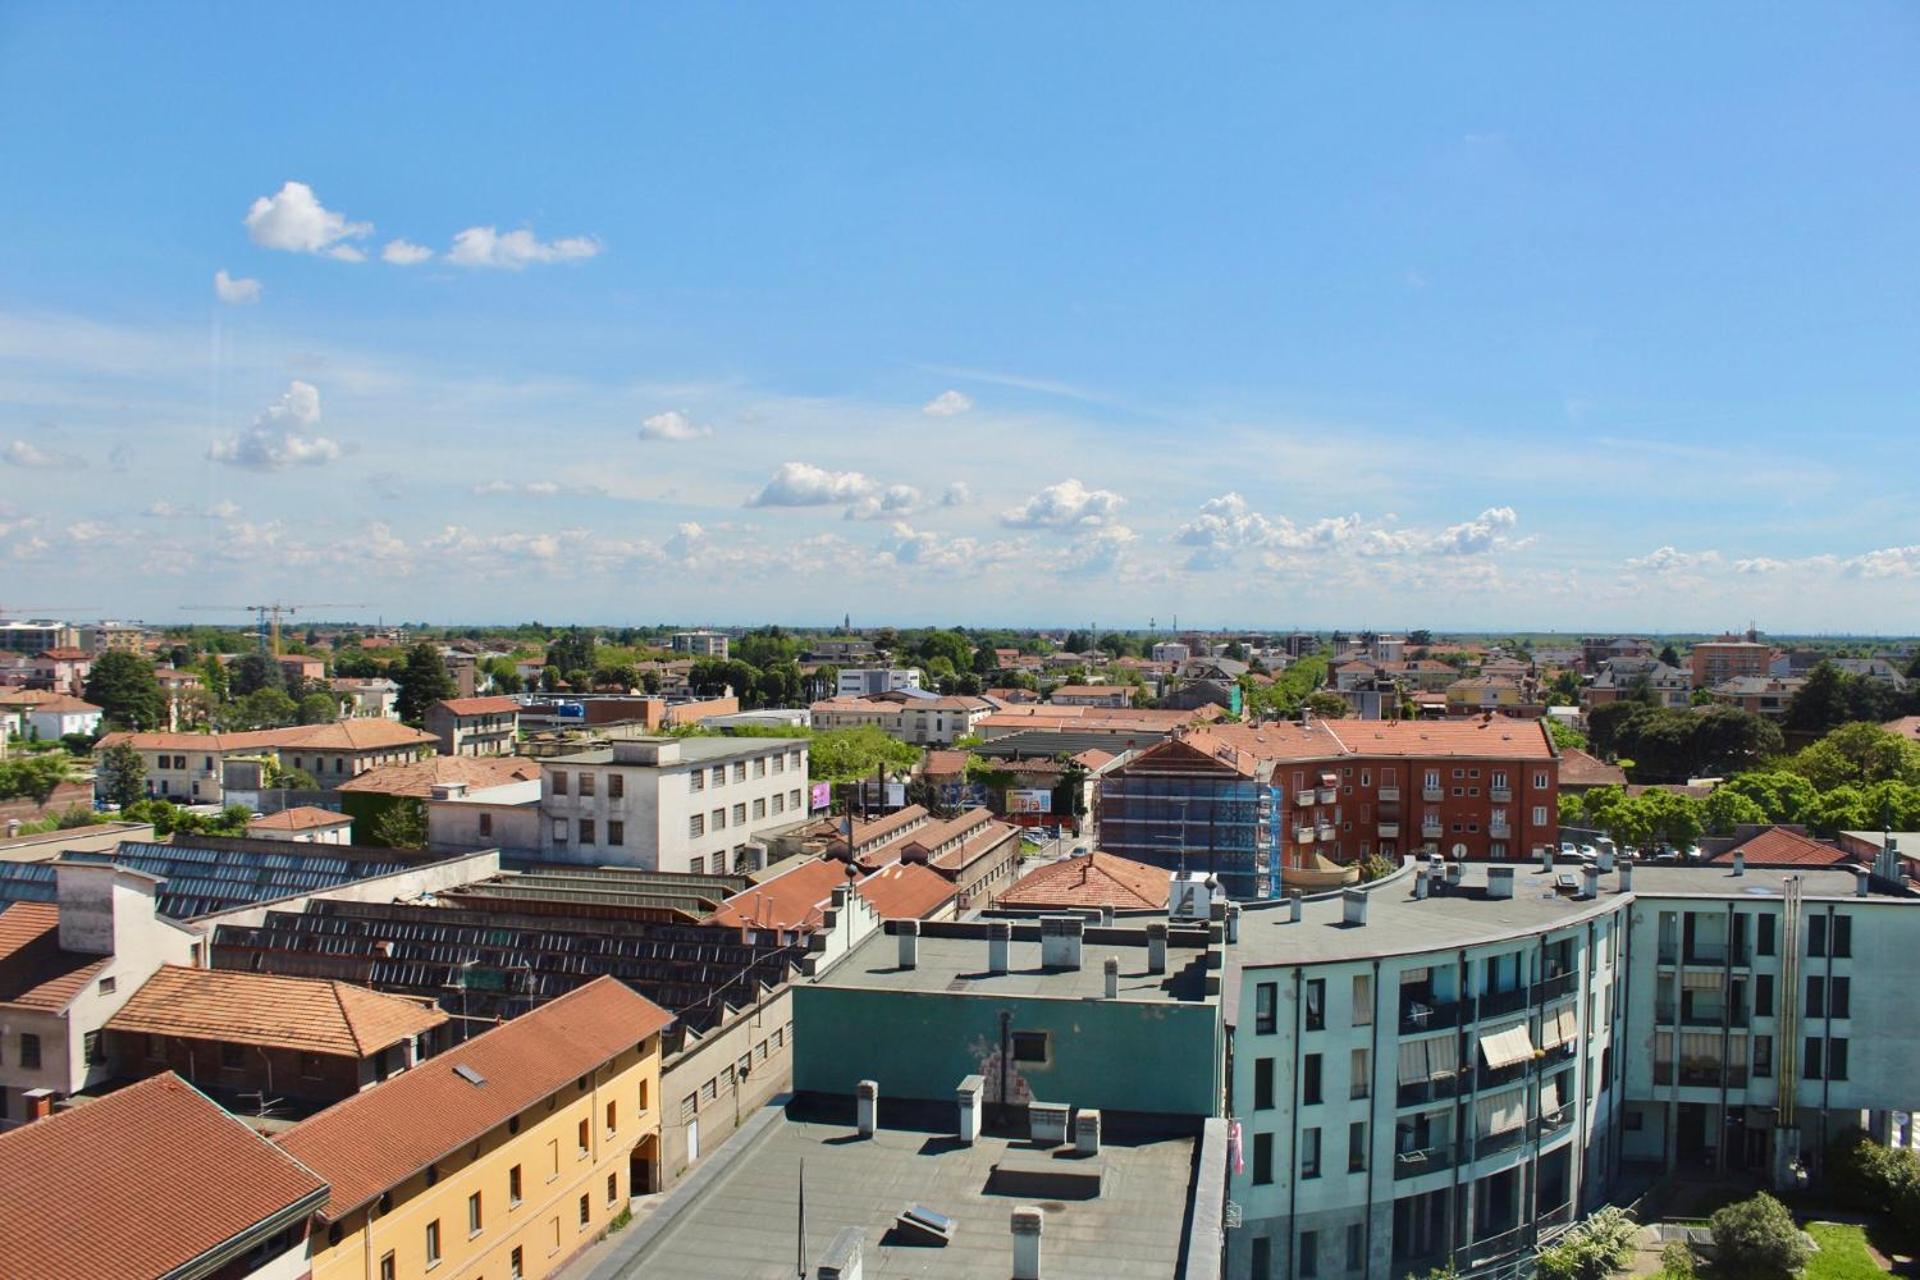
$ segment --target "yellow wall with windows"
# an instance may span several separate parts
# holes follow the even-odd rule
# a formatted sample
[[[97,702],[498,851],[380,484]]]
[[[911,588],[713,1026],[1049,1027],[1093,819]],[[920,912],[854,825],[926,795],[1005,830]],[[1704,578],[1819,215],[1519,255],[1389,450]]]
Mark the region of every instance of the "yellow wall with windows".
[[[626,1051],[579,1082],[572,1082],[519,1114],[516,1126],[503,1124],[395,1188],[384,1211],[377,1203],[351,1212],[332,1228],[322,1225],[313,1232],[312,1280],[390,1280],[381,1263],[391,1254],[391,1280],[512,1280],[512,1251],[519,1249],[523,1280],[545,1278],[598,1237],[627,1206],[630,1193],[630,1156],[638,1145],[659,1134],[660,1056],[658,1035],[637,1051]],[[429,1224],[438,1222],[439,1261],[429,1260]],[[479,1226],[470,1230],[470,1199],[477,1193]],[[519,1199],[512,1198],[513,1171],[519,1168]]]

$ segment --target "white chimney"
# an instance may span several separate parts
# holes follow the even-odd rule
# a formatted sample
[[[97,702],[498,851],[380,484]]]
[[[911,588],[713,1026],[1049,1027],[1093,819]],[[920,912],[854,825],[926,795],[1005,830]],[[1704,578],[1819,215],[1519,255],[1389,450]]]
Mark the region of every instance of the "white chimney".
[[[1489,866],[1487,870],[1487,898],[1497,900],[1513,899],[1514,894],[1514,868],[1510,866]],[[1458,862],[1450,865],[1450,879],[1452,869],[1459,867]]]
[[[1598,866],[1584,866],[1582,872],[1583,880],[1582,897],[1588,899],[1597,898],[1598,888],[1601,871]]]
[[[1856,875],[1856,896],[1863,898],[1870,896],[1871,890],[1871,874],[1866,867],[1856,867],[1855,871]]]
[[[988,969],[991,974],[1006,974],[1009,969],[1011,926],[1009,922],[1001,920],[987,922],[988,940]]]
[[[1737,852],[1734,853],[1733,864],[1733,870],[1732,874],[1735,876],[1743,876],[1746,868],[1746,860],[1744,852]]]
[[[984,1087],[984,1077],[977,1074],[964,1077],[956,1091],[956,1099],[958,1114],[958,1137],[960,1142],[966,1145],[973,1145],[979,1138],[982,1130],[983,1114],[982,1102]]]
[[[898,920],[896,924],[899,953],[898,968],[906,970],[915,969],[917,965],[917,956],[919,933],[919,920]]]
[[[1362,889],[1349,887],[1342,891],[1343,917],[1346,925],[1365,925],[1367,921],[1369,895]]]
[[[1047,969],[1080,970],[1084,920],[1078,917],[1048,916],[1041,918],[1042,965]]]
[[[1448,862],[1445,877],[1449,886],[1457,888],[1463,883],[1464,875],[1464,863],[1458,860]],[[1506,870],[1511,880],[1511,867]]]
[[[1423,900],[1428,897],[1429,889],[1429,873],[1425,867],[1416,868],[1414,887],[1414,896],[1416,900]]]
[[[1114,926],[1115,920],[1115,909],[1110,903],[1100,907],[1100,925],[1104,928],[1110,928]]]
[[[1619,864],[1619,888],[1621,892],[1627,892],[1631,890],[1631,885],[1633,866],[1631,862],[1624,861]]]
[[[1599,871],[1603,873],[1610,873],[1614,870],[1615,858],[1615,850],[1610,847],[1603,847],[1598,852],[1596,862]]]
[[[1012,1244],[1012,1280],[1042,1280],[1042,1251],[1043,1211],[1037,1206],[1022,1206],[1014,1209],[1011,1216]]]
[[[874,1136],[877,1125],[877,1082],[870,1080],[863,1080],[857,1083],[857,1127],[861,1137],[870,1138]]]
[[[1293,923],[1300,923],[1303,918],[1303,897],[1300,891],[1295,890],[1290,893],[1289,902],[1289,920]]]
[[[1227,943],[1232,944],[1237,944],[1239,937],[1241,909],[1238,903],[1232,903],[1228,905],[1227,920]]]
[[[1104,962],[1103,967],[1104,975],[1105,995],[1106,999],[1117,999],[1119,980],[1119,962],[1117,957],[1110,956]]]
[[[1150,974],[1164,974],[1167,970],[1168,924],[1156,921],[1148,924],[1147,931],[1148,965]]]
[[[1553,868],[1553,850],[1551,846],[1542,844],[1539,849],[1541,869],[1545,873],[1551,873]]]
[[[1101,1112],[1096,1109],[1080,1110],[1075,1117],[1074,1126],[1076,1152],[1082,1156],[1091,1156],[1099,1154],[1101,1142]]]
[[[858,1227],[845,1227],[835,1234],[815,1273],[816,1280],[863,1280],[863,1235]]]

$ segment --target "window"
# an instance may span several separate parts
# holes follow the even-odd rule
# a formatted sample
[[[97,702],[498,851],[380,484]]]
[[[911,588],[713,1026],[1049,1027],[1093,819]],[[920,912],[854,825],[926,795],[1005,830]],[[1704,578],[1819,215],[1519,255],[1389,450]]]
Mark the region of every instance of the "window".
[[[222,1043],[220,1050],[221,1068],[227,1070],[239,1070],[243,1064],[243,1051],[240,1045],[229,1043]]]
[[[758,798],[753,801],[753,813],[752,815],[755,820],[765,819],[766,815],[766,802],[765,798]]]
[[[610,846],[622,846],[624,842],[624,822],[620,820],[608,820],[606,842]]]
[[[765,778],[767,761],[765,757],[758,757],[753,762],[753,776],[756,778]]]
[[[1753,1012],[1755,1016],[1772,1016],[1774,1008],[1774,976],[1770,974],[1755,974],[1754,979],[1754,1005]],[[1760,917],[1769,921],[1772,917]]]
[[[775,794],[772,798],[772,812],[777,815],[783,813],[785,806],[785,800],[783,795]]]
[[[522,1165],[516,1164],[509,1169],[508,1188],[508,1199],[510,1207],[519,1205],[522,1201],[523,1196],[522,1183]]]
[[[509,1280],[524,1280],[524,1262],[522,1248],[517,1246],[511,1251],[509,1258]]]
[[[1827,1079],[1835,1081],[1845,1081],[1848,1077],[1848,1039],[1839,1037],[1834,1037],[1827,1040]]]
[[[649,1082],[643,1079],[638,1083],[637,1104],[637,1114],[644,1116],[649,1109]]]
[[[1824,979],[1818,976],[1809,976],[1806,983],[1805,1013],[1808,1018],[1820,1018],[1825,1016],[1825,995],[1826,985]]]
[[[707,1079],[700,1089],[700,1100],[702,1105],[710,1104],[717,1099],[717,1077]]]
[[[568,821],[563,818],[555,818],[552,823],[552,838],[556,844],[565,844],[568,838]]]
[[[1043,1031],[1013,1031],[1012,1036],[1013,1058],[1015,1062],[1045,1063],[1049,1061],[1050,1033]]]
[[[606,1190],[607,1202],[611,1207],[618,1199],[618,1178],[617,1173],[608,1173],[606,1181]]]
[[[713,766],[711,771],[712,779],[712,784],[717,787],[724,785],[726,780],[726,773],[724,765]]]
[[[589,1153],[590,1147],[590,1124],[588,1120],[582,1118],[577,1124],[577,1139],[579,1154],[583,1156]]]
[[[1837,915],[1833,917],[1831,955],[1835,958],[1851,958],[1851,917],[1847,915]]]
[[[583,1229],[589,1225],[591,1218],[590,1197],[583,1193],[578,1199],[578,1216],[579,1226]]]
[[[732,766],[732,779],[736,784],[747,780],[747,766],[745,761],[735,761]]]
[[[98,994],[105,995],[114,993],[117,986],[117,978],[110,976],[100,978],[98,985]]]
[[[699,838],[705,834],[705,820],[703,815],[695,813],[689,817],[689,838]]]
[[[1325,1026],[1325,981],[1321,979],[1310,979],[1305,983],[1306,996],[1305,1029],[1309,1031],[1323,1030]]]
[[[1818,1080],[1822,1078],[1823,1055],[1822,1050],[1822,1040],[1818,1037],[1807,1037],[1804,1042],[1803,1068],[1802,1075],[1805,1080]]]
[[[1256,1025],[1255,1029],[1257,1034],[1274,1034],[1276,1027],[1277,983],[1259,983],[1256,988]]]
[[[1775,954],[1775,917],[1770,914],[1760,914],[1757,919],[1757,953],[1762,956],[1771,956]]]
[[[697,1093],[689,1093],[682,1101],[680,1112],[680,1123],[685,1124],[692,1122],[697,1114],[698,1102]]]
[[[1350,1070],[1350,1099],[1366,1099],[1370,1092],[1370,1054],[1368,1048],[1356,1048],[1351,1051]]]
[[[695,792],[703,792],[705,785],[705,771],[696,769],[689,775],[690,791]]]
[[[705,868],[705,861],[704,857],[694,857],[690,859],[689,868],[690,874],[698,876],[704,874]]]
[[[1546,772],[1537,772],[1534,776],[1534,786],[1536,789],[1543,790],[1547,789],[1551,784],[1549,776]]]
[[[1532,823],[1536,826],[1543,826],[1547,824],[1547,808],[1544,806],[1534,806],[1532,812]]]
[[[395,1280],[396,1274],[396,1264],[394,1252],[390,1250],[380,1257],[379,1270],[380,1280]]]
[[[747,803],[741,802],[732,806],[732,821],[735,826],[743,826],[747,821]]]
[[[1303,1180],[1320,1177],[1321,1140],[1321,1130],[1317,1127],[1310,1127],[1301,1130],[1300,1159],[1300,1176]]]
[[[552,794],[559,795],[568,795],[568,775],[565,771],[555,770],[550,773]]]
[[[1257,1133],[1254,1138],[1253,1181],[1255,1185],[1270,1185],[1273,1181],[1273,1135],[1268,1133]]]
[[[1274,1105],[1274,1058],[1270,1057],[1256,1058],[1254,1076],[1254,1110],[1272,1109]]]
[[[475,1191],[468,1196],[469,1235],[477,1235],[482,1229],[483,1224],[482,1201],[481,1192]]]
[[[1351,997],[1351,1025],[1360,1026],[1371,1025],[1372,1019],[1371,974],[1353,974]]]
[[[615,1134],[618,1128],[617,1117],[617,1103],[613,1101],[608,1101],[605,1107],[605,1126],[609,1135]]]
[[[784,756],[776,756],[772,758],[772,770],[775,775],[785,772],[785,761]]]
[[[1271,1253],[1271,1237],[1255,1237],[1252,1241],[1251,1275],[1253,1280],[1272,1280]]]
[[[1769,1035],[1758,1035],[1754,1036],[1752,1074],[1758,1078],[1772,1077],[1772,1052],[1773,1038]]]
[[[596,829],[596,820],[589,818],[581,818],[579,822],[579,844],[586,845],[595,843]]]
[[[801,794],[800,790],[796,788],[789,792],[789,807],[797,810],[801,808]]]
[[[722,808],[716,808],[709,814],[709,825],[711,830],[718,831],[726,828],[726,810]]]
[[[1298,1273],[1302,1280],[1316,1280],[1319,1275],[1318,1266],[1318,1231],[1307,1230],[1300,1233],[1299,1240],[1299,1248],[1300,1260]]]
[[[1807,947],[1809,956],[1826,956],[1826,934],[1827,918],[1822,915],[1811,915],[1808,920],[1808,940]]]
[[[1303,1106],[1322,1103],[1322,1055],[1317,1053],[1304,1055],[1302,1067],[1302,1076],[1301,1099]]]
[[[559,1146],[558,1140],[555,1138],[548,1141],[550,1169],[549,1181],[558,1176],[560,1167]]]
[[[1365,1234],[1364,1225],[1360,1223],[1351,1223],[1346,1229],[1346,1266],[1351,1271],[1363,1270],[1365,1264]]]
[[[577,793],[581,797],[593,797],[597,791],[597,775],[583,772],[579,775]]]
[[[490,838],[492,834],[492,817],[490,813],[483,812],[477,815],[478,823],[478,835],[483,838]]]
[[[1367,1125],[1365,1121],[1355,1121],[1350,1124],[1349,1133],[1349,1155],[1348,1164],[1349,1172],[1365,1171],[1367,1160]]]
[[[428,1222],[425,1229],[425,1250],[426,1264],[430,1268],[441,1262],[441,1240],[439,1219]]]
[[[616,772],[608,775],[608,782],[607,793],[609,798],[614,799],[624,798],[624,775]]]
[[[1850,1018],[1850,979],[1846,977],[1834,977],[1830,982],[1828,1016],[1832,1018]]]

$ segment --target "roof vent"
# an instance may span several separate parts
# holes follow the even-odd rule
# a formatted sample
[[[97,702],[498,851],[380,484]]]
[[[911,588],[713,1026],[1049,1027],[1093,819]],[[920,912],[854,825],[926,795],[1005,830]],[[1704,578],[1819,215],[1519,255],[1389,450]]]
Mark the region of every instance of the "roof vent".
[[[487,1082],[485,1077],[468,1065],[461,1063],[454,1066],[454,1073],[476,1087],[484,1087]]]

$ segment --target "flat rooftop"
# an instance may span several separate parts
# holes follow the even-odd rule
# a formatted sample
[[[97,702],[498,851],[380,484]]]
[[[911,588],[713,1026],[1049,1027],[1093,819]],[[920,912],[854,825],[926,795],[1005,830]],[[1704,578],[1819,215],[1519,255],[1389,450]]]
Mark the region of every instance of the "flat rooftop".
[[[1081,966],[1077,970],[1045,968],[1037,923],[1024,921],[1014,924],[1006,974],[990,974],[984,926],[977,924],[950,926],[979,936],[947,936],[938,924],[922,923],[915,969],[900,968],[897,935],[877,931],[814,982],[813,986],[895,991],[952,992],[986,996],[1070,999],[1104,999],[1104,961],[1111,956],[1119,960],[1118,1000],[1171,1003],[1207,1001],[1204,951],[1197,942],[1179,945],[1193,934],[1173,934],[1169,942],[1166,974],[1151,974],[1144,929],[1087,927],[1083,940]]]
[[[670,740],[679,743],[679,759],[657,767],[671,768],[678,764],[693,764],[708,761],[752,756],[786,748],[810,746],[810,739],[804,738],[689,736]],[[544,758],[545,764],[593,764],[606,765],[614,763],[615,751],[612,745]]]
[[[1326,963],[1480,945],[1512,936],[1565,926],[1613,909],[1622,895],[1618,870],[1600,875],[1598,898],[1578,898],[1563,890],[1564,879],[1584,885],[1581,864],[1557,861],[1550,875],[1533,861],[1491,865],[1513,868],[1513,897],[1498,900],[1487,896],[1488,863],[1466,863],[1461,884],[1433,897],[1415,899],[1413,870],[1408,867],[1369,887],[1367,923],[1347,925],[1341,893],[1303,899],[1302,921],[1293,924],[1286,899],[1242,905],[1239,941],[1229,949],[1240,968],[1301,963]],[[1782,895],[1787,878],[1799,877],[1804,897],[1854,898],[1858,881],[1853,870],[1749,867],[1739,876],[1726,864],[1687,866],[1639,863],[1632,872],[1632,894],[1644,897],[1697,897],[1721,900]],[[1877,882],[1869,900],[1920,904],[1920,897],[1890,892]]]
[[[985,1136],[969,1147],[942,1133],[885,1127],[888,1100],[880,1097],[881,1127],[871,1139],[859,1139],[851,1121],[825,1121],[797,1104],[734,1140],[739,1146],[712,1157],[713,1177],[693,1176],[592,1275],[592,1280],[673,1277],[677,1280],[790,1280],[796,1273],[798,1178],[801,1159],[806,1161],[807,1260],[816,1267],[838,1231],[849,1226],[862,1230],[864,1273],[887,1280],[977,1280],[1011,1273],[1011,1213],[1016,1206],[1038,1204],[1044,1209],[1043,1260],[1048,1280],[1164,1280],[1182,1275],[1182,1238],[1194,1181],[1196,1139],[1190,1136],[1102,1142],[1103,1185],[1095,1200],[1044,1201],[987,1192],[991,1167],[1010,1151],[1032,1154],[1027,1140]],[[914,1203],[947,1215],[956,1222],[954,1240],[940,1247],[904,1243],[892,1231],[895,1215]]]

